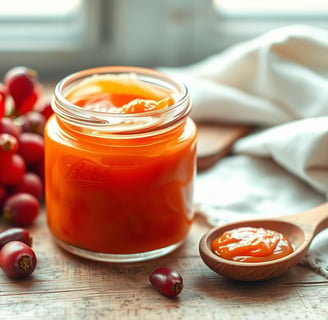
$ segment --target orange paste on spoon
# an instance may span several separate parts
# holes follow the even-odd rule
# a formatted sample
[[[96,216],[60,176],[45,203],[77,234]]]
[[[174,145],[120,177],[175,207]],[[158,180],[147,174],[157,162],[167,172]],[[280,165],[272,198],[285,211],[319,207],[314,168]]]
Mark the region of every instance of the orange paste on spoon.
[[[282,234],[276,231],[261,228],[249,227],[241,227],[224,232],[221,236],[217,237],[212,243],[212,251],[219,256],[225,259],[241,262],[260,262],[269,261],[281,258],[288,255],[293,252],[293,248],[291,242]]]

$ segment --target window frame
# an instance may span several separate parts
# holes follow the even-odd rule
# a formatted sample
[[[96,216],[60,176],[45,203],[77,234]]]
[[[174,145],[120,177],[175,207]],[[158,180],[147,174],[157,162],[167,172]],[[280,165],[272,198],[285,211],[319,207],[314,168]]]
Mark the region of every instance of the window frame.
[[[0,71],[3,75],[10,67],[18,65],[25,65],[38,70],[42,79],[53,79],[57,80],[70,73],[85,68],[106,65],[134,65],[150,67],[174,67],[188,65],[217,53],[235,44],[257,36],[272,29],[292,24],[308,24],[328,29],[328,14],[322,14],[320,19],[311,16],[294,18],[285,17],[227,16],[220,15],[213,7],[213,0],[156,0],[156,6],[152,0],[99,0],[95,1],[83,0],[83,18],[85,22],[80,37],[73,42],[64,39],[60,42],[56,42],[48,45],[44,42],[40,47],[32,45],[28,48],[20,49],[0,46]]]
[[[84,62],[90,63],[88,57],[91,53],[100,43],[100,36],[102,33],[102,24],[96,22],[106,0],[90,1],[86,0],[82,0],[82,6],[79,18],[83,21],[84,25],[80,25],[79,33],[76,33],[74,39],[74,30],[69,30],[73,32],[68,36],[64,35],[55,39],[53,37],[52,28],[49,28],[50,32],[48,34],[43,32],[37,32],[34,38],[27,38],[28,44],[22,46],[18,43],[21,39],[14,41],[4,41],[0,47],[0,52],[1,62],[0,71],[2,74],[13,66],[20,65],[26,65],[42,72],[45,78],[52,78],[67,69],[69,73],[75,68],[77,68]],[[38,29],[42,29],[47,21],[38,19],[32,27]]]

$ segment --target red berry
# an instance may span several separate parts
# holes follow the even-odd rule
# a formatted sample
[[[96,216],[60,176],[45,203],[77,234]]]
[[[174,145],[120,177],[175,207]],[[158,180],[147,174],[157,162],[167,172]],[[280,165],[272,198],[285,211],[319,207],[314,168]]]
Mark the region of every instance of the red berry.
[[[34,250],[30,247],[24,243],[20,241],[10,241],[3,246],[0,252],[0,266],[7,276],[17,279],[23,278],[28,276],[33,273],[36,267],[37,259]]]
[[[44,186],[44,159],[42,159],[42,160],[32,164],[28,166],[29,171],[30,171],[36,174],[41,180]]]
[[[49,118],[54,112],[51,105],[51,101],[48,101],[44,103],[38,110],[39,114],[40,113],[44,116],[47,121]]]
[[[26,163],[26,164],[30,164],[38,162],[44,159],[44,142],[43,137],[37,134],[33,133],[24,132],[20,135],[19,144],[19,148],[18,153],[22,156]]]
[[[20,155],[16,154],[10,154],[4,157],[0,157],[0,183],[6,185],[13,185],[18,183],[22,180],[25,173],[25,163],[23,159]]]
[[[27,193],[18,193],[20,194],[15,194],[9,197],[5,202],[3,208],[3,215],[4,219],[12,225],[22,227],[30,225],[34,222],[37,217],[39,213],[40,207],[38,200],[33,196]]]
[[[0,118],[4,117],[5,113],[5,107],[6,109],[5,104],[5,100],[0,94]]]
[[[166,296],[174,297],[181,293],[183,286],[183,279],[181,275],[176,271],[170,268],[164,267],[159,267],[151,272],[149,279],[152,285],[161,293]]]
[[[18,149],[18,140],[13,136],[9,134],[5,133],[0,133],[0,156],[3,156],[16,153]]]
[[[4,117],[0,119],[0,133],[7,133],[13,136],[17,139],[19,139],[21,131],[20,127],[10,118],[6,117]]]
[[[27,132],[34,133],[41,135],[43,135],[43,132],[46,119],[45,118],[42,114],[36,111],[30,111],[22,117],[22,128],[23,132]]]
[[[30,234],[26,229],[20,228],[8,228],[0,233],[0,249],[7,243],[10,241],[19,241],[23,242],[29,246],[33,245],[32,244],[32,238]]]
[[[9,195],[7,189],[4,185],[0,185],[0,211],[1,211],[4,204]]]
[[[17,184],[12,186],[11,190],[13,194],[23,193],[27,193],[33,195],[36,199],[41,199],[43,195],[43,184],[41,178],[36,174],[31,172],[27,172],[23,177],[23,179]]]
[[[31,93],[26,97],[24,99],[15,101],[15,108],[16,114],[18,114],[22,115],[32,111],[35,106],[37,101],[39,98],[41,94],[41,85],[39,84],[37,84]]]
[[[6,111],[6,105],[7,89],[5,85],[1,83],[0,84],[0,118],[1,118],[5,115]]]
[[[7,87],[2,83],[0,81],[0,95],[4,95],[2,96],[7,97],[8,93]]]
[[[15,114],[24,114],[33,109],[34,106],[40,95],[41,90],[41,86],[38,80],[38,75],[36,71],[32,69],[23,66],[19,66],[11,69],[5,74],[4,82],[8,89],[9,94],[10,94],[14,101]]]
[[[14,67],[7,71],[4,78],[4,82],[8,89],[9,94],[13,97],[14,100],[22,100],[29,96],[33,90],[35,82],[37,78],[37,73],[35,70],[22,66]]]

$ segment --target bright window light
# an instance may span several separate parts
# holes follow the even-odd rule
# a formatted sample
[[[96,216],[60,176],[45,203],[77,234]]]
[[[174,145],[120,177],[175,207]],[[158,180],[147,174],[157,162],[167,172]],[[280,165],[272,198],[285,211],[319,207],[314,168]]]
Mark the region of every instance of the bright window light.
[[[1,51],[12,50],[51,50],[60,47],[63,49],[80,45],[84,33],[86,29],[86,21],[83,9],[86,0],[11,0],[7,1],[0,1],[0,29],[3,31],[0,33]]]
[[[22,0],[12,0],[8,1],[0,1],[0,19],[7,17],[10,18],[15,18],[22,17],[26,18],[28,17],[32,18],[39,17],[51,17],[66,16],[71,14],[79,8],[81,1],[79,0],[28,0],[30,1]]]
[[[215,8],[223,15],[233,15],[244,16],[251,15],[262,16],[260,15],[271,16],[283,15],[290,16],[303,16],[328,14],[328,0],[246,0],[213,0]]]

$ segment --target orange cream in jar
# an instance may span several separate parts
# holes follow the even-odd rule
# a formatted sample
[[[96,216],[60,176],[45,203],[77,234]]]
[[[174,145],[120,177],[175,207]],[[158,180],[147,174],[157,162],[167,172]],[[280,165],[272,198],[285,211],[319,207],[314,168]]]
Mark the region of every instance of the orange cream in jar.
[[[156,257],[170,252],[185,240],[193,219],[192,203],[193,187],[196,164],[196,139],[197,133],[195,125],[189,117],[190,103],[188,92],[185,87],[159,72],[147,69],[128,67],[108,67],[82,71],[66,78],[58,84],[53,105],[55,114],[48,122],[45,135],[46,151],[46,207],[48,226],[58,243],[71,252],[91,259],[118,262],[143,260]]]

